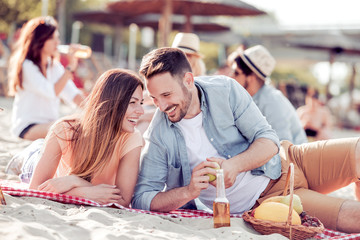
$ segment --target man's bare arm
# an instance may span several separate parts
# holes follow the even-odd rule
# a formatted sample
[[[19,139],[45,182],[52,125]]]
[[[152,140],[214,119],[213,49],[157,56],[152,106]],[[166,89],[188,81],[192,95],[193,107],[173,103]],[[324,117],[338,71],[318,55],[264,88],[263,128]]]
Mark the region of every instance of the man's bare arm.
[[[205,161],[197,165],[193,170],[191,179],[189,185],[169,190],[170,191],[162,192],[158,193],[153,199],[150,207],[152,211],[157,211],[166,212],[177,209],[185,204],[190,201],[196,198],[200,195],[201,190],[208,188],[209,184],[209,177],[205,174],[216,174],[216,171],[211,167],[215,167],[214,163]]]

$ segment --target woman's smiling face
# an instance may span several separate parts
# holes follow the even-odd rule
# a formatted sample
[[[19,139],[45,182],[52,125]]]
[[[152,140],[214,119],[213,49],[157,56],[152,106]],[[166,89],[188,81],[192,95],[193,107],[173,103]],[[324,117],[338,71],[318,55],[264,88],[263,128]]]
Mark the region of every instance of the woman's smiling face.
[[[124,118],[122,125],[122,129],[123,131],[132,133],[133,132],[138,120],[144,113],[144,111],[142,105],[144,100],[143,97],[143,89],[139,85],[131,97],[131,98],[126,112]]]

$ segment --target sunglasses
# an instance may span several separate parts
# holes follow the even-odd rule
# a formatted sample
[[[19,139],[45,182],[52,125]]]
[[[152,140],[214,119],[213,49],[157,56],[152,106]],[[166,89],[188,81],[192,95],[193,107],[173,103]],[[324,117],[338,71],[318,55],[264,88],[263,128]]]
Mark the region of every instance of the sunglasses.
[[[234,71],[233,69],[233,73],[235,77],[237,77],[241,75],[246,75],[242,72],[239,72],[239,71],[235,69]]]

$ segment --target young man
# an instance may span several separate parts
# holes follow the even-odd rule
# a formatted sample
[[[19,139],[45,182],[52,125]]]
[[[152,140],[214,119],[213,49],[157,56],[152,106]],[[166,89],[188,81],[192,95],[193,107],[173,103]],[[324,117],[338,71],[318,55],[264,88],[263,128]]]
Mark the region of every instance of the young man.
[[[221,76],[193,78],[189,64],[184,53],[180,50],[172,48],[161,48],[151,52],[144,57],[139,71],[145,78],[148,91],[158,109],[145,135],[146,144],[143,151],[141,168],[132,203],[132,207],[156,211],[169,211],[182,207],[187,208],[194,207],[194,200],[198,199],[208,207],[211,207],[216,194],[215,183],[209,183],[209,177],[205,174],[215,174],[215,170],[208,167],[215,167],[214,161],[219,163],[224,172],[227,198],[230,202],[230,212],[235,213],[244,212],[268,197],[282,194],[289,162],[295,162],[295,192],[301,197],[305,211],[309,214],[316,216],[329,228],[347,232],[360,232],[360,202],[332,198],[319,193],[330,192],[356,181],[360,175],[360,145],[357,144],[359,138],[326,141],[296,146],[287,141],[283,141],[280,146],[277,136],[258,109],[248,93],[235,80]]]
[[[270,80],[270,75],[275,67],[276,61],[266,48],[260,45],[252,47],[243,51],[239,50],[234,52],[229,56],[228,61],[234,72],[229,76],[233,78],[247,90],[262,113],[266,118],[269,123],[276,132],[280,140],[288,140],[295,144],[300,144],[308,142],[306,135],[295,109],[288,99],[278,90],[265,82]]]

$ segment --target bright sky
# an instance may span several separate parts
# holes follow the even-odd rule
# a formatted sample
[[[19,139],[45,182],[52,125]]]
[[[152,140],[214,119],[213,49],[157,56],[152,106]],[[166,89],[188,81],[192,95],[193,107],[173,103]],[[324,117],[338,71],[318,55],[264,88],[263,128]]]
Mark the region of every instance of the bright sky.
[[[276,17],[282,26],[293,26],[326,25],[337,26],[352,25],[356,24],[360,26],[360,0],[340,0],[342,1],[334,0],[241,0],[252,5],[262,10],[270,13],[271,12],[275,13]]]

